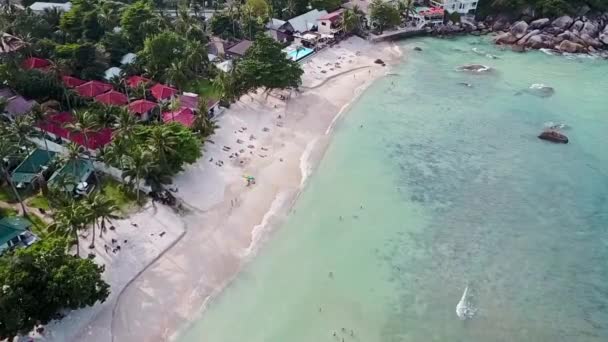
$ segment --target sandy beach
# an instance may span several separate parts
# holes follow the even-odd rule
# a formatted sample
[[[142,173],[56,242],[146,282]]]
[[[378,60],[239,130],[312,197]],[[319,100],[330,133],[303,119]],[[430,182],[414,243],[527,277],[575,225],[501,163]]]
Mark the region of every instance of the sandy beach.
[[[201,315],[205,308],[238,273],[241,268],[257,251],[274,227],[279,227],[305,183],[306,178],[321,158],[330,139],[332,128],[348,105],[374,80],[385,75],[390,68],[373,63],[378,57],[389,64],[400,58],[399,50],[392,45],[376,44],[354,37],[322,51],[302,62],[305,72],[300,92],[280,92],[246,95],[219,116],[218,123],[220,127],[205,146],[202,158],[175,178],[176,195],[183,203],[186,212],[178,214],[164,208],[147,208],[137,215],[141,221],[138,225],[147,236],[141,236],[142,241],[158,238],[156,234],[166,230],[166,236],[152,249],[153,244],[140,242],[136,236],[130,237],[132,251],[120,252],[128,255],[145,256],[137,262],[121,261],[119,265],[109,265],[105,274],[114,291],[106,303],[70,314],[66,319],[49,327],[45,339],[55,341],[167,341],[175,338],[190,321]],[[255,184],[248,186],[244,176],[255,176]],[[123,230],[137,235],[126,221]],[[118,240],[124,239],[122,230],[117,228]],[[290,98],[282,101],[280,94]]]

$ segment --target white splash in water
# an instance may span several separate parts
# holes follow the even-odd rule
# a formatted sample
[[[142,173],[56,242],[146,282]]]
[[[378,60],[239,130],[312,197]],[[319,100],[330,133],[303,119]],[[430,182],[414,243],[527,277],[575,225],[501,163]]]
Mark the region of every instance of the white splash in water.
[[[469,299],[468,290],[468,286],[466,286],[462,296],[456,307],[456,313],[458,317],[462,320],[470,319],[474,316],[477,310],[473,306]]]

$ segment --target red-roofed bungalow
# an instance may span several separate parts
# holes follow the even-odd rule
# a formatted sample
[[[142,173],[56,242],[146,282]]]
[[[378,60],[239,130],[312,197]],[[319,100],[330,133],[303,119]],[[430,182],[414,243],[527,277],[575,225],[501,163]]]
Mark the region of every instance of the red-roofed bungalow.
[[[54,135],[60,138],[74,142],[89,149],[97,149],[109,143],[112,138],[112,132],[109,128],[105,128],[98,131],[87,133],[87,139],[85,139],[84,134],[80,133],[70,132],[65,126],[69,123],[73,122],[74,118],[72,114],[68,112],[62,112],[49,115],[45,121],[35,124],[43,131]]]
[[[139,86],[141,84],[145,84],[149,82],[150,82],[150,80],[144,77],[135,75],[127,78],[126,81],[127,85],[131,88],[135,88]]]
[[[68,88],[74,88],[83,84],[87,82],[85,81],[72,76],[62,76],[62,81],[64,85]]]
[[[112,89],[112,85],[110,84],[94,80],[85,83],[75,88],[80,95],[84,97],[94,97],[101,94],[106,92]]]
[[[158,83],[156,84],[150,88],[150,90],[153,96],[158,100],[163,100],[168,99],[172,97],[179,92],[178,91],[178,90],[163,84]]]
[[[22,66],[22,68],[27,70],[36,69],[44,70],[49,68],[51,64],[48,60],[40,58],[34,57],[30,57],[23,61]]]
[[[95,99],[96,101],[107,105],[120,106],[124,105],[128,103],[128,99],[127,96],[120,92],[113,90],[110,91],[96,96]]]
[[[142,120],[147,120],[148,118],[148,114],[157,104],[154,102],[143,99],[139,99],[130,103],[128,107],[129,111],[136,114],[141,117]]]
[[[162,118],[164,123],[173,122],[178,122],[187,127],[191,127],[195,120],[195,116],[193,111],[189,108],[183,108],[183,107],[178,110],[173,112],[167,112],[163,113]]]

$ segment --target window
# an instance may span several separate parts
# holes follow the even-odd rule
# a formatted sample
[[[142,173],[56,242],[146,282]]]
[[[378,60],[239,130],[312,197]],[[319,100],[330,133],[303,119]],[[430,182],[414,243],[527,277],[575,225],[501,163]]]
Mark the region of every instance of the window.
[[[326,26],[326,22],[324,20],[323,22],[322,20],[321,25]]]

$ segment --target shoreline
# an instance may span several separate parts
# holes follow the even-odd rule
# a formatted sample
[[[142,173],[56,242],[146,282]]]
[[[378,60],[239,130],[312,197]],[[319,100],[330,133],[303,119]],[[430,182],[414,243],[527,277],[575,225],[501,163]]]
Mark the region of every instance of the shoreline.
[[[211,138],[212,142],[205,144],[203,157],[174,180],[179,191],[176,195],[190,211],[179,219],[185,228],[183,237],[170,246],[122,289],[114,288],[121,295],[110,314],[105,307],[77,333],[72,332],[73,340],[104,341],[123,341],[127,340],[158,341],[174,340],[204,314],[207,309],[239,275],[241,271],[261,250],[273,233],[287,218],[307,182],[308,176],[315,172],[332,138],[335,127],[345,112],[371,84],[388,73],[391,65],[400,61],[402,55],[393,43],[374,44],[354,36],[332,48],[323,50],[303,63],[304,71],[302,91],[285,102],[271,95],[257,94],[246,95],[219,116],[220,127]],[[242,177],[247,174],[255,176],[257,184],[247,188]],[[385,67],[373,63],[376,58],[383,58],[389,64]]]

